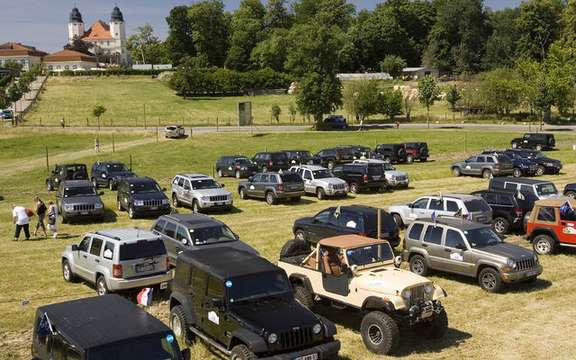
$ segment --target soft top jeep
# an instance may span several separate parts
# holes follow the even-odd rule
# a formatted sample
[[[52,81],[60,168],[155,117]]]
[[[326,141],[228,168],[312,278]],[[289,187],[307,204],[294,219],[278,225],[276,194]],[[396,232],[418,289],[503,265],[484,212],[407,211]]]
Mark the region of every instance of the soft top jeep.
[[[48,191],[52,191],[56,190],[61,182],[68,180],[88,180],[88,175],[87,168],[85,164],[58,164],[52,171],[50,176],[46,180],[46,188]]]
[[[515,138],[511,141],[511,145],[513,149],[520,148],[525,148],[539,150],[550,150],[554,149],[555,145],[555,139],[553,134],[543,133],[525,133],[522,138]]]
[[[576,200],[567,197],[563,198],[540,200],[536,202],[528,220],[526,228],[526,238],[532,242],[535,251],[539,254],[546,255],[554,253],[560,247],[576,247]]]
[[[342,309],[348,307],[364,313],[360,329],[365,346],[371,351],[378,354],[387,354],[393,352],[399,341],[399,326],[420,327],[426,336],[438,338],[443,336],[447,329],[448,321],[446,313],[439,299],[446,296],[446,292],[425,278],[405,270],[399,269],[401,258],[395,257],[391,247],[387,241],[373,239],[356,235],[344,235],[321,240],[311,253],[307,244],[301,240],[290,240],[301,245],[292,247],[295,251],[280,258],[278,265],[285,270],[292,284],[296,299],[309,308],[316,306],[316,300],[328,300],[334,307]]]
[[[194,339],[199,338],[231,358],[240,360],[261,358],[274,359],[337,359],[340,342],[334,339],[336,329],[333,323],[314,314],[295,300],[287,276],[283,270],[266,260],[254,254],[230,248],[220,248],[189,250],[179,255],[170,298],[170,324],[175,334],[189,345]]]

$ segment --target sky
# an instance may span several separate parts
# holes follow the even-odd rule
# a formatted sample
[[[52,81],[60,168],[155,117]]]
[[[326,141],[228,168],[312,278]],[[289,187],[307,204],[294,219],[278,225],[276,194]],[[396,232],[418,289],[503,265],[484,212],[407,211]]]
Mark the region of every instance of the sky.
[[[165,19],[171,8],[177,5],[189,4],[195,1],[175,0],[0,0],[0,6],[2,17],[0,24],[0,44],[9,41],[14,41],[33,46],[48,53],[60,50],[67,43],[67,24],[70,11],[75,5],[79,8],[87,29],[96,20],[101,19],[107,22],[116,3],[122,11],[125,19],[128,34],[132,34],[137,27],[145,23],[150,23],[154,28],[157,36],[164,38],[167,32],[167,27]],[[516,6],[522,1],[518,0],[485,0],[486,6],[496,9]],[[371,9],[382,0],[349,0],[359,9],[365,8]],[[227,10],[234,10],[241,0],[224,0]]]

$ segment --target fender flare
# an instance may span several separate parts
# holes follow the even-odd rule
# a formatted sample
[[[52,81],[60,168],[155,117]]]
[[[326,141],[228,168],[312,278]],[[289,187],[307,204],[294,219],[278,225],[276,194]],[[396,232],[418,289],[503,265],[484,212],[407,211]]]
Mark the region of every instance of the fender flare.
[[[384,309],[387,313],[391,313],[395,311],[395,307],[393,303],[389,301],[383,299],[379,297],[374,296],[370,296],[365,299],[362,305],[362,310],[373,309]]]
[[[547,235],[553,238],[555,242],[559,242],[557,235],[552,231],[546,228],[536,228],[530,233],[529,238],[530,242],[532,243],[535,237],[539,235]]]
[[[238,328],[232,332],[232,335],[229,347],[235,344],[235,339],[244,344],[253,352],[257,354],[269,351],[268,350],[268,346],[264,339],[260,336],[249,330],[245,328]]]
[[[313,288],[309,279],[306,275],[296,273],[289,275],[289,279],[291,283],[297,282],[301,282],[307,290],[308,290],[313,293],[314,293]]]
[[[171,310],[173,306],[172,305],[174,300],[180,304],[183,308],[188,321],[189,321],[190,325],[195,324],[197,321],[196,317],[193,313],[191,309],[191,305],[187,298],[187,297],[182,294],[173,292],[170,297],[170,310]]]

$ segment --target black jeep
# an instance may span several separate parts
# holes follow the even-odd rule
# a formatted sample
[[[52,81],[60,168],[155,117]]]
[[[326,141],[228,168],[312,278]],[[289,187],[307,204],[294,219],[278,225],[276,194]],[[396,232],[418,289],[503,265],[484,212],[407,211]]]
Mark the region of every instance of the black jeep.
[[[336,165],[340,164],[349,163],[354,160],[354,150],[350,148],[342,147],[332,148],[324,149],[315,154],[313,158],[313,164],[320,165],[329,169],[331,169]]]
[[[85,164],[60,164],[56,165],[50,176],[46,180],[46,188],[48,191],[52,191],[56,190],[63,181],[70,180],[88,180],[88,175],[87,168]]]
[[[511,141],[511,145],[513,149],[519,148],[523,148],[537,150],[550,150],[554,149],[555,145],[555,138],[553,134],[541,133],[525,133],[522,138],[515,138]]]
[[[121,179],[126,178],[135,177],[136,175],[121,162],[115,161],[97,161],[92,165],[91,174],[91,180],[95,188],[102,186],[107,187],[111,190],[116,189],[118,183]]]
[[[350,191],[355,194],[365,190],[376,191],[382,190],[386,188],[387,184],[384,171],[381,164],[371,163],[356,163],[351,164],[337,165],[331,170],[335,176],[344,180],[348,183]]]
[[[161,188],[154,179],[147,177],[136,177],[132,178],[125,178],[118,183],[117,202],[118,211],[127,210],[130,218],[132,219],[138,216],[147,215],[155,215],[157,216],[171,213],[171,206],[168,197],[164,194],[165,188]]]
[[[170,299],[170,324],[177,338],[189,344],[196,339],[201,339],[232,359],[252,359],[259,358],[282,359],[336,359],[341,343],[333,338],[337,330],[331,322],[317,316],[295,300],[289,280],[283,270],[265,259],[256,255],[230,248],[222,248],[190,250],[184,252],[178,258]]]
[[[523,226],[523,221],[526,214],[531,211],[533,204],[525,200],[523,195],[517,192],[501,190],[482,190],[471,193],[473,195],[480,196],[489,204],[492,210],[492,227],[498,234],[503,235],[516,230],[521,230]]]
[[[404,144],[380,144],[376,146],[374,151],[378,154],[380,154],[384,160],[393,163],[403,163],[407,161],[407,155],[406,148]]]

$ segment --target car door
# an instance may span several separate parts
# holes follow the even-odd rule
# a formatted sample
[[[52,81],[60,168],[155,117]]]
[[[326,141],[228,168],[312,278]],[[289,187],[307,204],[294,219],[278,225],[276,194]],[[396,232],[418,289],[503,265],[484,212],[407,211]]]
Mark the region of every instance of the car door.
[[[446,229],[443,244],[443,251],[441,254],[443,261],[443,266],[445,270],[456,273],[466,275],[474,275],[475,268],[475,264],[464,237],[461,233],[462,232],[451,229]]]
[[[205,302],[201,313],[203,326],[202,327],[206,334],[212,338],[219,340],[224,338],[224,324],[226,320],[225,313],[222,307],[216,306],[214,300],[218,299],[223,305],[225,291],[223,281],[209,275],[208,276],[207,286],[205,296]]]
[[[576,244],[576,211],[567,207],[566,205],[556,209],[556,217],[560,219],[560,226],[555,232],[559,237],[560,242],[567,244]]]
[[[255,184],[255,196],[260,198],[264,198],[266,189],[270,184],[272,182],[271,178],[275,179],[275,175],[263,174],[261,174],[260,181]]]
[[[453,216],[460,210],[460,206],[458,204],[455,200],[445,199],[445,212],[446,216]]]
[[[95,236],[92,240],[89,251],[87,255],[88,256],[87,261],[87,267],[88,277],[90,281],[95,281],[96,275],[97,272],[101,272],[102,266],[102,262],[101,255],[103,247],[103,239]]]
[[[90,247],[90,243],[92,239],[91,236],[87,236],[77,245],[77,250],[73,252],[74,262],[75,266],[74,267],[73,272],[79,276],[85,279],[89,279],[89,275],[90,273],[88,269],[88,252]]]
[[[333,215],[334,209],[330,208],[320,212],[314,216],[314,217],[308,225],[306,230],[307,234],[307,238],[309,241],[316,242],[324,238],[332,235],[337,233],[337,219],[335,219]]]
[[[168,256],[169,256],[171,261],[176,258],[176,249],[175,251],[176,244],[172,239],[165,235],[165,227],[168,222],[162,218],[159,218],[154,225],[152,229],[153,232],[162,238],[167,251]]]
[[[479,175],[482,173],[482,169],[486,164],[486,157],[484,156],[478,156],[475,161],[471,164],[471,171],[472,169],[471,175]]]
[[[190,238],[190,234],[188,230],[188,229],[181,225],[179,225],[176,230],[176,235],[175,233],[176,240],[174,244],[175,244],[175,253],[177,257],[180,253],[181,253],[188,248],[193,245]]]
[[[256,184],[257,184],[261,181],[262,173],[258,173],[253,176],[251,180],[248,181],[246,188],[246,192],[249,196],[254,197],[256,193]]]
[[[419,218],[423,218],[427,217],[428,209],[428,204],[431,198],[427,197],[423,197],[418,199],[412,203],[407,214],[408,222],[409,223]]]
[[[341,209],[339,217],[337,209],[332,215],[332,219],[336,219],[334,230],[329,236],[343,235],[347,234],[370,233],[369,229],[365,229],[364,226],[365,226],[363,217],[361,213],[350,211],[345,209]],[[331,224],[333,221],[331,219]]]
[[[320,247],[320,267],[322,275],[322,283],[324,291],[328,293],[343,297],[347,296],[350,292],[349,285],[349,278],[347,274],[343,269],[344,260],[344,256],[339,253],[339,249],[327,247]]]
[[[116,251],[115,246],[115,242],[109,241],[105,241],[100,259],[100,264],[102,268],[107,269],[113,269],[114,257]]]
[[[223,162],[222,171],[224,175],[229,176],[234,176],[235,174],[235,167],[234,169],[235,163],[234,158],[226,158]]]
[[[439,225],[429,224],[426,229],[422,243],[422,246],[426,251],[428,255],[427,256],[430,267],[441,270],[445,270],[443,264],[444,249],[443,248],[442,243],[444,228]]]
[[[446,214],[444,206],[444,200],[441,198],[439,198],[431,197],[426,212],[426,217],[428,217],[432,218],[433,216],[437,217],[441,216],[445,216]]]
[[[183,184],[182,188],[183,198],[186,203],[191,205],[193,202],[194,198],[192,185],[189,179],[183,179]]]
[[[315,193],[315,191],[313,183],[313,176],[311,171],[307,169],[302,169],[301,174],[300,174],[303,179],[304,182],[305,192],[310,193]]]
[[[477,157],[473,156],[464,161],[465,162],[463,168],[461,169],[461,173],[465,175],[473,175],[474,173],[473,167],[477,165],[475,165],[476,163]]]
[[[167,251],[170,257],[174,260],[176,259],[178,254],[177,252],[177,248],[179,245],[176,239],[176,233],[178,225],[171,221],[167,221],[162,231],[163,235],[162,237],[166,247],[167,247]]]

